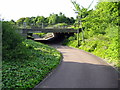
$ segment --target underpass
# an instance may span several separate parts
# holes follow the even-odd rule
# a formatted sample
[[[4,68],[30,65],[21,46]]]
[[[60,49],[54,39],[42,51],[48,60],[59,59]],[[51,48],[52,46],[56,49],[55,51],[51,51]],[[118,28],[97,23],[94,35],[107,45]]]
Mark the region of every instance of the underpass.
[[[76,30],[71,28],[67,29],[69,28],[46,28],[48,29],[44,28],[32,28],[30,29],[21,29],[20,32],[22,35],[28,39],[32,39],[36,41],[39,41],[45,43],[58,43],[64,40],[64,39],[69,37],[70,36],[74,35],[74,33],[78,33],[78,30]],[[40,36],[33,34],[36,33],[52,33],[53,35],[54,36],[49,36],[44,38],[38,37]]]

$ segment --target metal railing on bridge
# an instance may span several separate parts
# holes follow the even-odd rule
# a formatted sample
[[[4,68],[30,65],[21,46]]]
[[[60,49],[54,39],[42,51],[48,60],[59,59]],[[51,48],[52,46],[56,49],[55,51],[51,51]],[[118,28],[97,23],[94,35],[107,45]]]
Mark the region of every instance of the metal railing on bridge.
[[[62,26],[56,25],[46,26],[42,24],[40,27],[35,26],[27,27],[24,25],[24,27],[23,27],[18,30],[22,35],[26,37],[28,33],[77,33],[78,31],[68,26]]]
[[[30,33],[77,33],[77,30],[66,28],[33,28],[29,29],[23,28],[25,29],[21,29],[21,33],[25,34]]]

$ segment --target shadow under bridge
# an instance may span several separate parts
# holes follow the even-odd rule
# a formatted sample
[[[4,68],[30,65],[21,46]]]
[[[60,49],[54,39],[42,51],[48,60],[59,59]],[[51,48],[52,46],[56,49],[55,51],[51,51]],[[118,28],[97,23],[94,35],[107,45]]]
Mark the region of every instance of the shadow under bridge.
[[[59,42],[63,40],[67,37],[72,36],[70,35],[74,35],[74,33],[77,33],[77,30],[64,28],[59,28],[45,29],[40,28],[36,28],[34,29],[23,29],[21,30],[22,32],[23,37],[24,36],[28,36],[29,35],[33,36],[33,33],[53,33],[53,37],[49,37],[46,39],[36,39],[37,40],[45,42],[51,41],[49,42]],[[33,38],[34,40],[35,38],[34,36]]]

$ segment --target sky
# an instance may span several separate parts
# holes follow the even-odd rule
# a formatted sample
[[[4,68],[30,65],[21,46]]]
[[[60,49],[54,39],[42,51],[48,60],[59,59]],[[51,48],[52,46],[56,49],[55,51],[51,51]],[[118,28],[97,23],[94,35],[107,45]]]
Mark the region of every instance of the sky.
[[[59,14],[59,12],[63,12],[62,13],[66,15],[64,16],[70,17],[74,17],[75,19],[76,15],[73,9],[74,9],[74,7],[72,3],[71,4],[71,0],[1,0],[0,3],[1,3],[0,8],[0,18],[1,18],[8,21],[12,19],[16,21],[17,20],[22,17],[30,17],[35,16],[33,17],[39,16],[43,16],[47,17],[51,14],[53,13],[55,14]],[[81,5],[86,8],[89,6],[92,1],[93,0],[74,0]],[[91,7],[92,8],[96,5],[97,1],[98,0],[94,0],[94,1]]]

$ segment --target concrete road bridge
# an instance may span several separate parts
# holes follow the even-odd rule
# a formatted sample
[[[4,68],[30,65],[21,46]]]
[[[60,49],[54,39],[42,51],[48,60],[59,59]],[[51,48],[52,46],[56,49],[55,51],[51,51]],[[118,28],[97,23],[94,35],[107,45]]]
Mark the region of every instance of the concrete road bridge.
[[[33,39],[36,39],[32,36],[34,32],[35,33],[53,33],[54,34],[53,37],[54,35],[53,39],[50,37],[52,41],[55,40],[53,41],[58,40],[59,37],[59,39],[62,38],[69,37],[70,36],[75,34],[73,33],[79,33],[80,30],[76,30],[72,28],[30,28],[32,29],[22,28],[24,29],[20,29],[20,33],[27,38],[28,36],[28,35],[33,37]],[[50,38],[46,39],[47,40]],[[41,40],[43,40],[42,38]]]
[[[27,37],[28,33],[30,36],[30,32],[32,36],[32,33],[53,33],[55,36],[60,35],[64,35],[73,34],[78,32],[79,31],[72,28],[32,28],[30,29],[24,28],[19,30],[22,35],[26,37]]]
[[[61,28],[52,28],[48,29],[44,28],[45,29],[39,28],[35,28],[31,29],[21,29],[21,33],[23,34],[32,33],[77,33],[77,30],[73,29]]]

